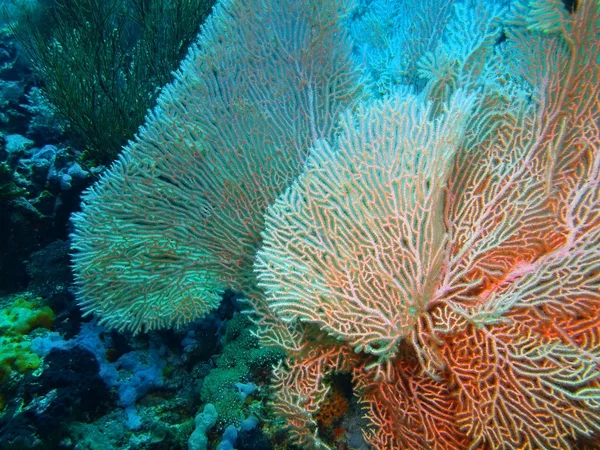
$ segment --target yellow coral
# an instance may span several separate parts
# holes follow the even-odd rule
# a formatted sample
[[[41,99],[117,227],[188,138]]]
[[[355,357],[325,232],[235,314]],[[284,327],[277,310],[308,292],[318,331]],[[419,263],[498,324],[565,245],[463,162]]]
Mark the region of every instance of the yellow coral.
[[[50,307],[41,305],[38,298],[19,297],[10,301],[8,306],[0,311],[0,383],[4,383],[13,369],[21,373],[38,368],[40,362],[38,356],[32,352],[28,334],[36,328],[51,329],[54,319],[54,313]]]

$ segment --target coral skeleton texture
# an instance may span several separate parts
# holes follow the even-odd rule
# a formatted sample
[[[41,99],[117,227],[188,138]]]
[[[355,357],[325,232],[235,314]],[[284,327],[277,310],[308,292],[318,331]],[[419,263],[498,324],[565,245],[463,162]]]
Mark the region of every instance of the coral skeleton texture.
[[[96,186],[83,196],[83,211],[74,217],[73,247],[78,296],[84,312],[97,314],[103,324],[122,330],[141,331],[186,324],[216,308],[226,287],[248,292],[254,286],[253,257],[259,244],[265,210],[298,174],[314,139],[331,139],[337,117],[362,97],[359,70],[351,64],[351,45],[340,19],[348,7],[344,0],[303,2],[285,1],[226,0],[219,2],[171,84],[165,88],[138,135]]]
[[[285,349],[288,359],[274,369],[273,411],[282,419],[291,442],[307,449],[330,449],[316,419],[326,400],[334,374],[349,373],[365,419],[364,439],[375,449],[576,449],[600,439],[600,4],[597,0],[579,0],[570,12],[560,0],[515,0],[506,8],[493,1],[456,3],[443,35],[436,30],[437,45],[412,45],[425,51],[416,65],[421,86],[412,89],[389,81],[408,77],[382,73],[379,86],[360,73],[345,26],[355,5],[351,1],[225,0],[219,4],[192,51],[134,141],[96,187],[85,194],[83,211],[75,217],[74,263],[81,306],[115,329],[138,331],[185,324],[213,309],[226,286],[245,292],[252,307],[262,342]]]
[[[431,78],[433,103],[405,95],[367,104],[342,118],[342,131],[333,144],[317,142],[297,182],[270,208],[256,266],[270,309],[285,323],[304,323],[309,337],[313,326],[335,339],[332,349],[352,348],[356,353],[342,370],[353,371],[356,388],[371,426],[365,437],[377,449],[432,449],[492,448],[517,449],[576,448],[578,438],[598,438],[600,430],[600,96],[598,3],[580,1],[576,14],[569,15],[559,2],[533,2],[513,12],[505,26],[507,41],[486,64],[479,64],[479,77],[457,71],[451,83]],[[292,399],[308,398],[304,412],[312,411],[323,387],[317,384],[313,395],[306,393],[302,371],[316,364],[314,352],[297,351],[276,374],[286,396],[276,399],[277,408]],[[325,446],[314,432],[310,447]],[[328,371],[339,372],[337,360]]]

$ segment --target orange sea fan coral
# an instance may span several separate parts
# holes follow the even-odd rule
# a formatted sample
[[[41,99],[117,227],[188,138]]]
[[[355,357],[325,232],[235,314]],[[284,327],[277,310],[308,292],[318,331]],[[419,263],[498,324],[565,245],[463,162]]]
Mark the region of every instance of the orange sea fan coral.
[[[577,12],[569,14],[559,0],[517,2],[503,25],[507,40],[474,81],[469,73],[457,76],[456,88],[440,115],[420,98],[405,96],[370,103],[342,120],[342,133],[333,145],[318,143],[300,178],[272,207],[266,220],[265,247],[258,254],[256,268],[271,311],[289,325],[317,327],[358,353],[344,366],[335,365],[327,371],[353,371],[357,392],[371,424],[365,438],[377,449],[575,449],[582,442],[600,438],[600,128],[600,52],[599,3],[590,0],[578,2]],[[295,351],[288,374],[299,374],[311,362]],[[311,402],[319,403],[320,392],[313,388]]]

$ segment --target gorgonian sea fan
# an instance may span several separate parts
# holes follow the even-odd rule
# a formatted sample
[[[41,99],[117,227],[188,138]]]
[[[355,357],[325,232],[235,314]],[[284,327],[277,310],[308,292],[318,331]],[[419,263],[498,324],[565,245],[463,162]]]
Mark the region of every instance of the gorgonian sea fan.
[[[320,401],[309,396],[303,374],[310,373],[315,398],[326,392],[327,374],[350,370],[372,428],[365,435],[375,448],[506,448],[576,448],[578,439],[597,438],[600,431],[600,132],[599,3],[580,1],[576,13],[568,13],[560,1],[517,3],[505,24],[506,41],[487,62],[455,75],[452,82],[424,92],[435,93],[435,114],[426,100],[405,96],[369,103],[342,121],[343,132],[333,144],[318,143],[297,182],[270,208],[256,265],[269,308],[285,324],[306,328],[308,339],[275,374],[281,394],[273,402],[278,410],[309,425]],[[322,445],[315,430],[297,436],[303,445]],[[330,336],[316,353],[315,329]],[[326,360],[336,362],[329,367],[318,363],[328,354]],[[326,373],[307,372],[318,366]],[[359,354],[347,357],[348,347]],[[463,85],[468,93],[453,88]]]
[[[73,259],[78,301],[86,313],[93,313],[108,327],[136,332],[160,328],[180,326],[200,317],[217,306],[226,287],[249,293],[254,288],[253,257],[259,244],[265,209],[297,177],[313,140],[334,137],[336,118],[363,95],[359,71],[351,59],[351,45],[341,19],[351,4],[347,0],[299,2],[293,1],[225,0],[218,2],[171,84],[165,87],[135,140],[126,147],[121,157],[83,197],[83,211],[74,216]]]

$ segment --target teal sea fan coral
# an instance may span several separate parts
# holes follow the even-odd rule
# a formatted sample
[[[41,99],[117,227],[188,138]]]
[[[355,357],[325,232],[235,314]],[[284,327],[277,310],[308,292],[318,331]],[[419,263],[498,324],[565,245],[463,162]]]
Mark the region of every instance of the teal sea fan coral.
[[[269,2],[250,0],[228,0],[218,3],[172,84],[165,88],[136,140],[129,144],[118,161],[83,198],[83,211],[74,217],[73,260],[80,304],[86,312],[97,314],[103,323],[113,328],[139,331],[162,327],[177,326],[201,316],[218,304],[222,291],[227,287],[248,292],[254,288],[253,256],[259,244],[265,209],[298,174],[312,141],[333,137],[336,118],[362,96],[359,73],[351,60],[351,45],[340,19],[350,7],[345,1]]]

